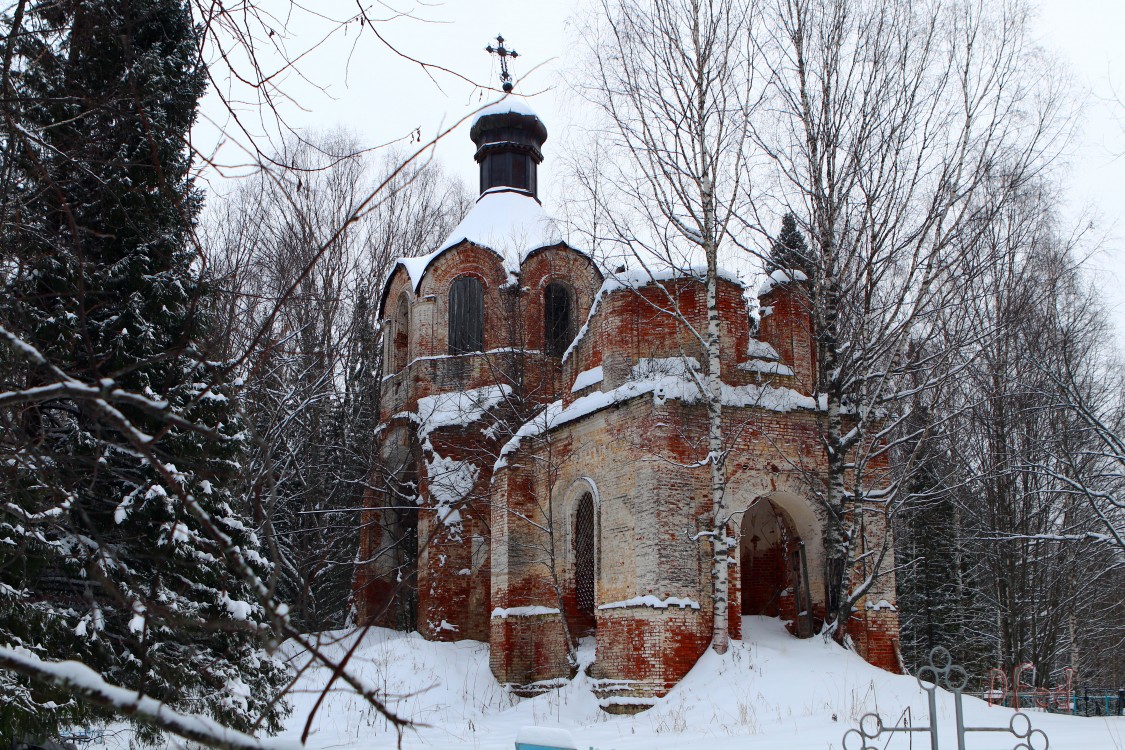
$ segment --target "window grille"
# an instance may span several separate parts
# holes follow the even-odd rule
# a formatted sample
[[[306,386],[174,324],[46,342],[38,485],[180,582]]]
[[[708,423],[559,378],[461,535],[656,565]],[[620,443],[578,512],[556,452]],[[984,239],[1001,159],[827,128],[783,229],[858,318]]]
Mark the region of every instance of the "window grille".
[[[575,558],[575,578],[577,605],[580,612],[590,616],[594,615],[596,600],[596,566],[595,515],[592,495],[588,493],[579,500],[575,520],[574,548]]]

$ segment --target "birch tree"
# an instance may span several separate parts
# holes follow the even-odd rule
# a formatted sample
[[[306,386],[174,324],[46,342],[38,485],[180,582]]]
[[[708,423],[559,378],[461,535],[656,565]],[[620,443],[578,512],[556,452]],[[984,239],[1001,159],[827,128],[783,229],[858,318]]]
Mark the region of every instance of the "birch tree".
[[[605,235],[592,239],[650,272],[654,278],[669,269],[680,275],[698,277],[706,286],[706,328],[694,328],[676,307],[676,293],[669,288],[662,310],[680,321],[705,352],[702,373],[686,367],[702,394],[708,417],[707,455],[703,461],[710,471],[711,514],[704,538],[710,542],[713,613],[712,647],[721,654],[728,648],[729,513],[726,498],[728,440],[724,434],[718,298],[720,252],[730,241],[732,213],[746,197],[741,166],[748,142],[748,121],[752,113],[751,60],[746,32],[751,19],[747,4],[734,0],[601,0],[587,33],[589,50],[586,79],[579,91],[605,115],[608,158],[600,180],[612,187],[590,193],[598,203],[593,213],[606,217]]]
[[[1121,635],[1117,622],[1121,564],[1083,494],[1074,489],[1103,475],[1097,443],[1061,399],[1055,385],[1066,372],[1082,373],[1081,391],[1105,404],[1113,386],[1104,387],[1104,350],[1109,339],[1099,301],[1084,279],[1080,252],[1082,233],[1066,236],[1054,215],[1056,195],[1040,181],[1018,191],[975,238],[991,262],[964,283],[961,302],[944,313],[943,329],[970,328],[978,334],[964,345],[972,354],[945,387],[931,390],[927,407],[914,409],[915,415],[927,414],[934,435],[927,450],[940,454],[912,479],[895,549],[910,572],[899,581],[904,650],[909,664],[923,664],[930,646],[951,643],[957,660],[982,677],[990,667],[1012,668],[1025,660],[1036,664],[1039,685],[1058,684],[1062,667],[1071,666],[1087,681],[1106,673],[1106,659],[1091,658],[1090,652],[1113,653]]]
[[[857,576],[856,559],[863,553],[868,571],[880,571],[889,551],[889,538],[864,554],[858,547],[865,520],[886,524],[904,498],[903,483],[924,444],[910,434],[911,401],[938,388],[964,359],[964,342],[942,325],[941,311],[956,308],[963,281],[990,262],[974,239],[1029,179],[1039,174],[1056,154],[1067,125],[1057,78],[1029,41],[1026,9],[1016,2],[993,7],[981,2],[898,3],[891,0],[781,0],[766,4],[755,43],[771,103],[754,122],[753,142],[771,165],[757,172],[761,191],[751,218],[773,203],[760,196],[783,196],[808,238],[809,300],[818,346],[817,392],[824,405],[821,429],[826,474],[810,478],[810,487],[827,513],[828,629],[841,638],[849,614],[873,581],[870,574]],[[876,467],[894,452],[898,456],[890,476]],[[764,223],[756,217],[746,225],[751,229]]]

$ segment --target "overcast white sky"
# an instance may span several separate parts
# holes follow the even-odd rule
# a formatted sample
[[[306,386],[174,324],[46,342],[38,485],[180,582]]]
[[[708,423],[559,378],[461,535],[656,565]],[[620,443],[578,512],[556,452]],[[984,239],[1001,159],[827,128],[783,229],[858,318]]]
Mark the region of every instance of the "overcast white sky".
[[[1091,260],[1118,324],[1118,338],[1125,346],[1125,107],[1114,100],[1113,86],[1125,100],[1125,0],[1038,0],[1035,27],[1039,43],[1051,50],[1070,71],[1083,106],[1079,138],[1068,155],[1067,214],[1073,222],[1085,212],[1093,212],[1098,230],[1107,237],[1103,250]],[[384,37],[409,55],[453,70],[475,81],[496,81],[497,67],[483,47],[501,32],[520,56],[513,65],[520,92],[528,96],[550,131],[540,175],[541,194],[549,211],[553,201],[552,161],[561,138],[575,122],[576,104],[561,84],[576,35],[568,21],[579,10],[577,0],[429,0],[417,13],[426,20],[402,18],[377,26]],[[378,145],[419,130],[428,139],[493,96],[450,75],[435,72],[432,79],[418,67],[394,55],[372,36],[354,26],[336,34],[301,60],[300,72],[320,89],[289,73],[280,84],[296,101],[283,107],[288,124],[307,132],[341,126],[356,132],[365,145]],[[446,167],[462,175],[472,190],[476,188],[476,170],[466,124],[440,145],[436,155]],[[289,19],[291,53],[312,48],[331,26],[309,12]],[[354,14],[357,5],[347,0],[317,0],[315,11],[340,18]],[[245,159],[232,141],[219,151],[219,162],[236,163]],[[230,127],[211,95],[204,106],[204,115]],[[214,139],[214,128],[203,123],[196,136],[200,145]],[[289,7],[285,0],[276,0],[278,7]]]

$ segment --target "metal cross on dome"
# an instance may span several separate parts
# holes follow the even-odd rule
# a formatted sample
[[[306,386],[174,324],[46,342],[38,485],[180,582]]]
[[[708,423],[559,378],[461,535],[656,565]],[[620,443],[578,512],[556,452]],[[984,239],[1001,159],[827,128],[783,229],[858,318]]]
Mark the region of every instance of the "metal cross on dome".
[[[505,40],[501,34],[496,37],[497,45],[495,48],[490,44],[485,48],[487,53],[496,55],[500,58],[501,66],[501,73],[500,77],[503,91],[507,92],[512,92],[514,85],[508,67],[508,57],[515,58],[519,56],[517,52],[513,49],[509,49],[504,46]]]

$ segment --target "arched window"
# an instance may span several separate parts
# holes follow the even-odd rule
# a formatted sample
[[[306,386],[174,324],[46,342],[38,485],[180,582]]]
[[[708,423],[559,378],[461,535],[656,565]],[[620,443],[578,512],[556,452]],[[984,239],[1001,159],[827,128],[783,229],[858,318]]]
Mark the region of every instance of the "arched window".
[[[595,507],[592,494],[587,492],[578,502],[575,517],[574,539],[575,585],[578,612],[591,618],[595,615],[596,597],[596,528]]]
[[[450,354],[456,354],[483,351],[484,310],[483,289],[480,280],[469,276],[463,276],[456,279],[451,286],[449,296],[449,320],[448,337]]]
[[[561,356],[569,346],[574,336],[573,293],[566,285],[558,282],[552,282],[544,289],[544,347],[546,352],[554,356]]]
[[[390,331],[392,338],[392,372],[397,372],[401,370],[408,364],[409,350],[409,327],[410,309],[407,295],[405,292],[399,295],[392,326]]]

